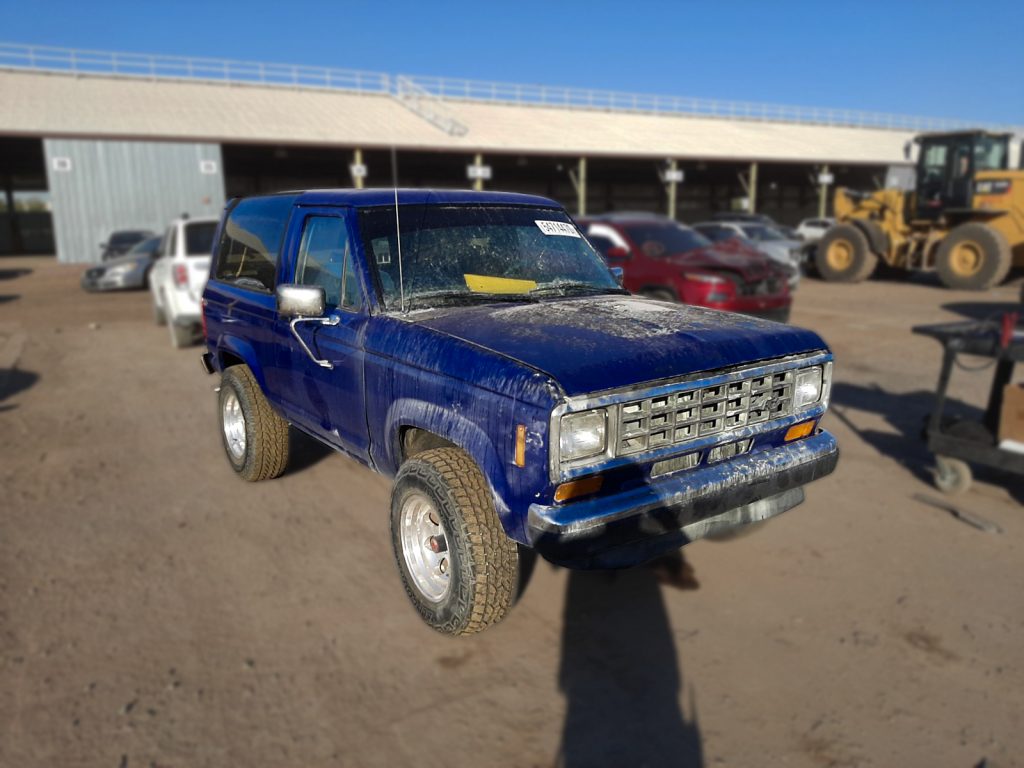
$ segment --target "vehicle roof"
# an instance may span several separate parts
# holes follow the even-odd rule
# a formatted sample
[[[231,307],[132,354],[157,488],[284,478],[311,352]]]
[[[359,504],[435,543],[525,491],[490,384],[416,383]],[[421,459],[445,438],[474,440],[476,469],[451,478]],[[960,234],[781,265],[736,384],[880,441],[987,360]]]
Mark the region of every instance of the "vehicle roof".
[[[187,216],[183,217],[177,217],[170,222],[169,226],[176,226],[180,224],[199,223],[219,223],[220,219],[218,216]]]
[[[476,203],[532,206],[562,208],[560,204],[548,198],[532,195],[492,191],[404,188],[398,188],[399,205],[418,204],[469,204]],[[296,204],[310,205],[367,207],[393,205],[395,201],[395,188],[359,189],[348,188],[295,191],[288,194],[297,194]]]

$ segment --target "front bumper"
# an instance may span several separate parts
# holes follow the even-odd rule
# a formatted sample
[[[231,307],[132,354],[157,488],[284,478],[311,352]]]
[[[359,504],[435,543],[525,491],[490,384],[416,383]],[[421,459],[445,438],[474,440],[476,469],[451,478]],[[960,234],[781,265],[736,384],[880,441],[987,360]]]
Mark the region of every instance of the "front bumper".
[[[674,474],[628,491],[562,505],[530,505],[526,530],[531,544],[550,560],[575,567],[629,567],[707,535],[727,532],[742,525],[775,516],[803,502],[802,485],[832,473],[838,460],[838,447],[833,436],[821,430],[815,435],[794,443],[749,454],[728,461]]]
[[[119,290],[142,287],[142,281],[135,274],[131,273],[122,273],[112,276],[103,275],[95,277],[90,277],[84,274],[80,282],[82,288],[87,291],[96,291]]]

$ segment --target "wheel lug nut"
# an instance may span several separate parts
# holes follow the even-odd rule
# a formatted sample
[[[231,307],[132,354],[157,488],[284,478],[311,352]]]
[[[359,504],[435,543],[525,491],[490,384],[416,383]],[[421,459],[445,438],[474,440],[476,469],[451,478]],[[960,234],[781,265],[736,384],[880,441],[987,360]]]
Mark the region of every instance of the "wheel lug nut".
[[[438,536],[430,536],[427,540],[427,546],[433,553],[441,553],[447,551],[447,545],[444,536]]]

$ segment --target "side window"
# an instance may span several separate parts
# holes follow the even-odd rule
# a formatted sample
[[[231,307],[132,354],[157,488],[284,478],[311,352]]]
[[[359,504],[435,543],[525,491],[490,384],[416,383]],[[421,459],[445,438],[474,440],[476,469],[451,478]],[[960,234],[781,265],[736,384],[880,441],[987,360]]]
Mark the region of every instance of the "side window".
[[[344,219],[338,217],[312,216],[306,219],[295,271],[295,281],[300,284],[321,286],[324,290],[327,305],[331,307],[342,307],[346,309],[358,309],[362,304],[358,278],[354,271],[353,256],[348,237]]]
[[[214,275],[216,279],[246,287],[272,291],[276,284],[277,266],[281,244],[295,196],[278,195],[269,197],[244,199],[237,204],[228,216],[218,248],[217,264]]]
[[[177,252],[176,246],[177,238],[177,232],[178,228],[176,224],[169,228],[166,240],[166,248],[162,249],[164,254],[172,258],[176,256]]]

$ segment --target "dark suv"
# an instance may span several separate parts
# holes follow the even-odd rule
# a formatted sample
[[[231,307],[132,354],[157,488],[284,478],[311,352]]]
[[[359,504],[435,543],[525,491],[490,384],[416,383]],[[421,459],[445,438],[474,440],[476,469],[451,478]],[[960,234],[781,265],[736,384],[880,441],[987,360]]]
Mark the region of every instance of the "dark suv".
[[[411,603],[430,626],[450,634],[474,633],[501,619],[513,604],[531,549],[570,567],[627,567],[702,537],[780,514],[803,500],[803,485],[832,471],[838,458],[835,440],[818,426],[829,399],[832,357],[823,340],[809,331],[747,317],[628,296],[561,206],[549,199],[515,194],[387,189],[322,191],[232,200],[225,210],[203,299],[206,371],[219,373],[219,427],[229,465],[245,481],[272,479],[286,470],[291,426],[395,480],[389,513],[395,561]]]
[[[631,292],[662,300],[676,300],[689,304],[759,316],[782,322],[788,322],[792,302],[788,270],[752,249],[741,247],[718,247],[699,232],[663,217],[618,214],[581,220],[580,225],[589,240],[611,266],[623,268],[624,286]]]

